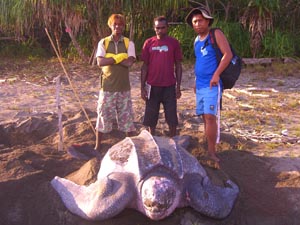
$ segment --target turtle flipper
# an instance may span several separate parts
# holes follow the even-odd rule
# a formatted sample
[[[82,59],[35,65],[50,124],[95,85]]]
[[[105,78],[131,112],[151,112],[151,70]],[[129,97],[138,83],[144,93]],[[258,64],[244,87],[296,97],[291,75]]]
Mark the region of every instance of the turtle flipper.
[[[224,218],[229,215],[232,209],[239,192],[239,188],[236,184],[229,180],[226,182],[229,187],[222,187],[212,184],[208,177],[200,178],[198,179],[194,177],[194,179],[190,181],[187,188],[187,192],[189,196],[189,205],[199,212],[211,217],[220,219]]]
[[[113,217],[122,211],[131,202],[133,198],[136,193],[133,191],[134,187],[133,181],[131,176],[123,173],[113,173],[108,176],[88,186],[84,186],[78,185],[64,178],[56,177],[50,183],[60,196],[65,206],[73,213],[85,219],[90,220],[102,220]]]

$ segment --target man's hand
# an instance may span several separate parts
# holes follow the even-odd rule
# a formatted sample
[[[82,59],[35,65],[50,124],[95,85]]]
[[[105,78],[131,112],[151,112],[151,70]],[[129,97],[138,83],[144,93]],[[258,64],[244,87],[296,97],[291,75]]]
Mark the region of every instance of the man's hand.
[[[176,89],[176,97],[178,100],[181,96],[181,92],[180,87],[177,86]]]
[[[128,58],[123,60],[120,64],[123,66],[128,67],[128,68],[132,66],[135,61],[135,58],[131,56],[129,57]]]
[[[147,99],[147,92],[145,88],[146,87],[141,87],[141,97],[145,102]]]
[[[220,76],[214,75],[213,76],[210,82],[210,89],[214,86],[218,86],[220,78],[218,77]]]

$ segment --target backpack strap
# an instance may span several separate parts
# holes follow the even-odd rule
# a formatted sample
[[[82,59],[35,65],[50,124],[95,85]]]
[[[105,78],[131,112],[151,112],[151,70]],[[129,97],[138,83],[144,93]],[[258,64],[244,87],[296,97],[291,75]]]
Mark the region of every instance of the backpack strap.
[[[217,29],[220,30],[219,28],[211,28],[209,32],[210,36],[210,41],[212,45],[212,46],[214,49],[215,50],[218,63],[221,61],[222,55],[222,54],[217,43],[216,36],[215,37],[215,32]]]
[[[222,58],[222,54],[217,43],[215,33],[216,30],[220,30],[223,34],[223,31],[219,28],[211,28],[209,34],[210,32],[210,39],[212,46],[215,50],[218,63],[219,62],[220,62]],[[230,48],[233,56],[233,59],[237,55],[235,51],[232,47],[230,43],[229,44]]]
[[[216,43],[215,30],[218,28],[211,28],[209,32],[210,36],[210,38],[211,44],[213,45],[214,49],[215,47],[218,48],[217,41]]]
[[[110,40],[111,36],[108,36],[104,38],[104,44],[105,50],[107,50],[109,43],[111,39]],[[123,37],[123,39],[126,49],[128,49],[129,45],[129,40],[130,42],[129,38],[125,37]]]

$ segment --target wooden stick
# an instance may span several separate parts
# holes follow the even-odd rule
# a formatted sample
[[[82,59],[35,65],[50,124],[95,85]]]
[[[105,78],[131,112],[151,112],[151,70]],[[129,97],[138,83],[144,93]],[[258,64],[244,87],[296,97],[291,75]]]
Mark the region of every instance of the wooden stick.
[[[46,33],[56,54],[62,68],[68,80],[72,90],[73,90],[74,94],[78,101],[88,121],[91,128],[95,135],[96,135],[96,132],[90,120],[88,115],[87,115],[86,111],[83,106],[77,93],[70,78],[70,77],[67,72],[65,68],[61,58],[58,53],[54,44],[48,32],[47,28],[45,28]]]
[[[60,99],[60,86],[61,81],[60,77],[62,76],[58,75],[56,79],[56,103],[58,116],[58,120],[59,136],[58,149],[59,151],[63,151],[63,138],[62,121],[62,113]]]

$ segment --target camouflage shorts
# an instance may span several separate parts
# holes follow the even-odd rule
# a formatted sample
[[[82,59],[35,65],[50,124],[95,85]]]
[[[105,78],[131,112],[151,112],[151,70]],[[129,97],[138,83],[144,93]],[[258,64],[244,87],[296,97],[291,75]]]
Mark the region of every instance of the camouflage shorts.
[[[130,91],[124,92],[111,92],[99,91],[98,108],[97,106],[98,117],[96,123],[96,130],[103,133],[107,133],[111,131],[113,127],[113,123],[116,121],[118,125],[118,130],[125,132],[130,132],[135,131],[133,111]]]

